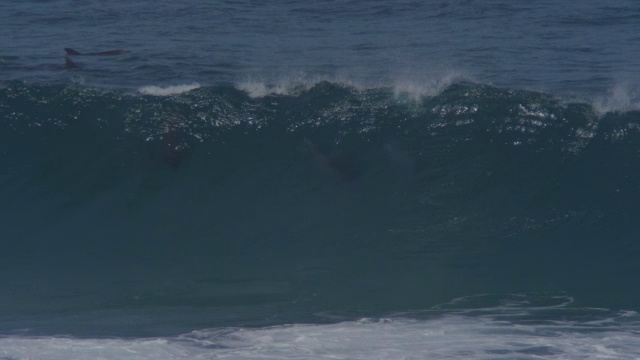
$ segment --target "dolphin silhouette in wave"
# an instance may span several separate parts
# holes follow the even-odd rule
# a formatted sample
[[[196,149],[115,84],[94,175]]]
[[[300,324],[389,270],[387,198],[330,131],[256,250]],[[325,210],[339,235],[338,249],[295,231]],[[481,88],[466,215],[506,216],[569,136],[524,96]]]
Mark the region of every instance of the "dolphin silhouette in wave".
[[[350,182],[356,179],[360,176],[360,172],[348,158],[340,154],[333,154],[317,145],[306,137],[303,141],[304,144],[310,151],[313,158],[316,163],[322,170],[331,175],[336,179],[343,182]]]

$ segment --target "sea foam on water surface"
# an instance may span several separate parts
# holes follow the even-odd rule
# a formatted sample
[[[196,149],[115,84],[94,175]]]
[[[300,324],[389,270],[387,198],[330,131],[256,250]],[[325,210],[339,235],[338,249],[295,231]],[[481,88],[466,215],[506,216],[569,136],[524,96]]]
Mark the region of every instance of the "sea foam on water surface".
[[[187,84],[168,86],[164,87],[154,86],[145,86],[141,87],[138,91],[142,94],[146,95],[163,96],[177,95],[186,92],[202,87],[197,83],[193,83],[191,84]]]
[[[637,334],[640,324],[619,323],[611,317],[605,327],[598,329],[590,323],[560,320],[544,322],[518,323],[481,316],[450,315],[435,316],[429,320],[398,318],[368,319],[331,324],[315,325],[308,324],[286,325],[263,328],[233,328],[201,330],[175,337],[144,339],[82,339],[62,337],[5,337],[0,339],[0,359],[53,359],[213,359],[217,358],[240,359],[485,359],[640,359],[640,338]]]

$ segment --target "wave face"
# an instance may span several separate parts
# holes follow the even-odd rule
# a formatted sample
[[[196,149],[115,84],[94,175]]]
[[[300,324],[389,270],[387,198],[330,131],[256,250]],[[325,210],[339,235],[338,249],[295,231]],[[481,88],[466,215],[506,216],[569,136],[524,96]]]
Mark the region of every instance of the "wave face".
[[[597,113],[589,104],[564,102],[543,93],[503,89],[481,84],[455,83],[434,96],[416,99],[387,88],[357,89],[335,83],[323,82],[257,97],[230,86],[203,87],[163,97],[89,88],[10,83],[0,89],[0,211],[1,327],[4,334],[27,328],[30,334],[130,335],[135,336],[176,334],[213,326],[266,326],[290,323],[332,323],[332,313],[345,320],[425,308],[459,297],[483,293],[499,294],[564,291],[582,305],[636,310],[640,305],[637,283],[640,229],[640,112]]]

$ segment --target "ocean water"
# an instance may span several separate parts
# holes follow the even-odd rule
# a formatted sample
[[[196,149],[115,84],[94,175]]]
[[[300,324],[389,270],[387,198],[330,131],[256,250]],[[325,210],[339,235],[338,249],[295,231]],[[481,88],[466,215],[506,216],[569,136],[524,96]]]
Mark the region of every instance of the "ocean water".
[[[640,4],[635,1],[343,1],[339,2],[255,1],[129,2],[10,0],[0,5],[0,336],[0,359],[640,359],[640,71]]]

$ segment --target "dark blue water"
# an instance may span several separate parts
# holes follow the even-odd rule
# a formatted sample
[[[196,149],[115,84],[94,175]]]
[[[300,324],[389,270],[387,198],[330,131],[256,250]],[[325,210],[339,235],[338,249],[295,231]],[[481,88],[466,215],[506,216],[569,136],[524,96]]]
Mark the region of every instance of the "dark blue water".
[[[275,83],[287,80],[327,78],[371,86],[408,83],[419,88],[452,76],[509,87],[530,87],[562,94],[601,95],[618,86],[629,86],[633,91],[638,80],[637,32],[640,10],[634,1],[615,0],[604,5],[599,2],[539,1],[533,3],[525,1],[355,1],[318,4],[290,1],[275,1],[166,3],[115,1],[105,4],[88,1],[16,1],[3,4],[2,78],[41,81],[80,82],[89,85],[125,87],[196,82],[206,85],[247,81]],[[87,52],[116,49],[129,50],[128,55],[107,59],[77,59],[78,68],[71,71],[50,71],[46,67],[64,64],[63,50],[66,46]]]
[[[0,353],[1,359],[138,358],[369,358],[629,358],[638,355],[640,292],[635,285],[639,274],[640,118],[637,95],[640,6],[630,1],[599,3],[494,1],[297,3],[292,1],[231,3],[113,3],[28,1],[2,4],[0,62]],[[65,56],[64,47],[86,54]]]

